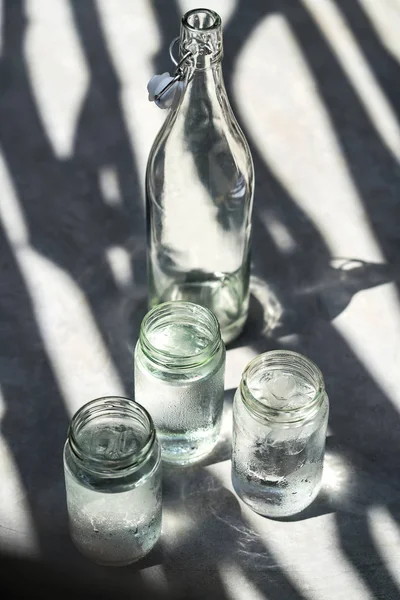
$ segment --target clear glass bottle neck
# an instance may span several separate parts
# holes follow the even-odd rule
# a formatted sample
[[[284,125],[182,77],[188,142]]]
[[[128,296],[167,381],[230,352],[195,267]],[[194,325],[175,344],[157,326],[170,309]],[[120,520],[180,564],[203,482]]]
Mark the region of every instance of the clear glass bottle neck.
[[[89,402],[76,412],[71,421],[68,432],[68,441],[71,452],[83,468],[93,473],[104,474],[111,476],[120,476],[125,472],[132,472],[142,466],[152,452],[156,439],[155,427],[149,414],[144,408],[132,400],[120,397],[104,397]],[[98,447],[102,445],[96,437],[101,430],[102,424],[104,432],[108,427],[111,420],[119,423],[121,436],[117,439],[117,431],[115,431],[115,440],[112,440],[112,456],[105,456],[98,452]],[[135,445],[130,444],[126,434],[130,429],[135,431]]]
[[[282,426],[295,426],[315,416],[318,412],[326,396],[323,377],[318,367],[310,360],[302,355],[295,352],[284,350],[275,350],[259,355],[249,363],[243,373],[240,385],[240,392],[243,402],[251,413],[255,415],[258,419],[282,424]],[[277,373],[281,378],[280,385],[284,387],[276,393],[270,382]],[[308,390],[304,394],[304,388]]]
[[[186,13],[182,19],[180,37],[180,60],[189,53],[189,62],[194,70],[204,70],[220,64],[223,54],[223,49],[221,20],[218,14],[211,10],[207,9],[195,9]]]

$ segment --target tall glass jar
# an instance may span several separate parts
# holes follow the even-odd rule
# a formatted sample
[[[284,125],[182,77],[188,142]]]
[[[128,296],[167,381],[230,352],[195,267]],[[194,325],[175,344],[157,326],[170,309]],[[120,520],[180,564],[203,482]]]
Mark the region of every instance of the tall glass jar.
[[[219,324],[212,312],[205,308],[189,302],[169,302],[157,306],[148,313],[141,324],[140,334],[135,353],[135,396],[152,414],[161,446],[163,460],[177,464],[187,464],[198,460],[211,452],[218,440],[221,424],[224,393],[225,347],[221,338]]]
[[[161,531],[161,471],[160,451],[152,419],[145,409],[134,401],[118,397],[107,397],[94,400],[83,406],[72,418],[64,451],[64,468],[68,510],[71,536],[78,549],[89,558],[98,563],[109,566],[122,566],[138,560],[148,553],[159,539]]]
[[[165,122],[154,143],[149,156],[146,177],[146,192],[149,254],[148,254],[150,306],[169,300],[191,301],[213,310],[219,321],[224,341],[229,342],[239,334],[247,317],[249,292],[250,239],[254,181],[254,169],[249,147],[232,111],[224,85],[221,64],[223,54],[221,20],[218,14],[209,9],[198,9],[187,12],[182,19],[180,41],[180,58],[187,57],[183,64],[184,84],[179,100],[173,103]]]
[[[318,494],[321,481],[329,405],[322,375],[317,366],[304,356],[290,351],[278,350],[259,355],[247,365],[235,396],[233,412],[234,421],[233,430],[232,483],[237,493],[254,511],[263,515],[278,518],[298,513],[307,507]]]

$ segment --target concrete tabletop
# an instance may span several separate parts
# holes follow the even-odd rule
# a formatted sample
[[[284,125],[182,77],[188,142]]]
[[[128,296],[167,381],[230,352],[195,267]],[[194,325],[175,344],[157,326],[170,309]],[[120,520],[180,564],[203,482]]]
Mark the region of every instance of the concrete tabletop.
[[[244,334],[227,351],[225,430],[216,452],[204,463],[190,469],[165,472],[162,542],[141,564],[111,573],[112,580],[140,577],[156,589],[192,589],[205,598],[295,600],[400,599],[400,317],[398,288],[400,280],[400,37],[400,0],[208,0],[207,6],[220,12],[224,25],[224,75],[233,108],[251,145],[256,169],[251,313]],[[68,536],[62,465],[62,450],[70,417],[84,402],[106,394],[132,395],[134,343],[146,308],[145,242],[143,184],[147,154],[166,114],[147,100],[146,84],[152,75],[172,69],[167,46],[179,33],[180,14],[198,4],[191,0],[5,0],[1,3],[0,106],[0,474],[0,540],[3,551],[37,557],[71,570],[81,569],[101,578],[106,570],[93,566],[76,552]],[[323,488],[317,500],[305,513],[282,523],[254,515],[234,494],[230,480],[230,422],[232,397],[245,364],[258,353],[275,348],[290,348],[311,357],[323,370],[331,405]]]

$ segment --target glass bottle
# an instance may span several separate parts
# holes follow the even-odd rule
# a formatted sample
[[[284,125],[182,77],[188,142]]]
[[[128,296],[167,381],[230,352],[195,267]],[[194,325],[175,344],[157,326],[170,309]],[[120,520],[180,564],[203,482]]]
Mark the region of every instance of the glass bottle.
[[[197,461],[211,452],[217,443],[221,425],[224,396],[225,347],[221,337],[218,321],[211,311],[194,303],[176,301],[158,305],[146,315],[141,325],[140,334],[135,353],[135,396],[152,414],[162,449],[162,457],[164,461],[177,464],[187,464]]]
[[[159,539],[161,531],[161,469],[160,450],[152,420],[147,411],[134,401],[118,397],[107,397],[94,400],[83,406],[72,418],[64,451],[64,467],[67,501],[71,536],[78,549],[89,558],[98,563],[109,566],[122,566],[140,559],[150,551]]]
[[[247,142],[235,118],[228,100],[222,76],[222,39],[221,20],[218,14],[208,9],[189,10],[182,19],[180,39],[180,57],[188,56],[182,66],[184,74],[183,88],[178,101],[173,103],[165,122],[154,143],[149,156],[146,177],[146,192],[149,252],[148,257],[150,306],[172,300],[190,301],[210,308],[219,320],[224,341],[229,342],[239,334],[247,317],[249,295],[250,239],[254,181],[253,162]]]
[[[291,351],[277,350],[259,355],[247,365],[234,399],[233,420],[232,482],[237,493],[255,512],[272,517],[283,517],[298,513],[307,507],[318,494],[321,481],[329,405],[322,375],[317,366],[304,356]]]

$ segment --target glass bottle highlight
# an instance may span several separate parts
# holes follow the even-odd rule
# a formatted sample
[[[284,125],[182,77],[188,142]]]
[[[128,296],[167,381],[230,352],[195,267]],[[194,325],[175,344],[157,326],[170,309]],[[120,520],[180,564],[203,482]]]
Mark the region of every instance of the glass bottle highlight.
[[[244,372],[234,400],[233,415],[234,420],[233,431],[232,482],[237,493],[254,511],[263,515],[278,518],[295,514],[306,508],[318,494],[321,482],[329,406],[322,375],[317,366],[307,358],[294,352],[281,350],[264,353],[249,363]]]
[[[249,294],[250,239],[254,181],[253,162],[247,142],[233,114],[226,92],[221,69],[222,49],[221,18],[209,9],[197,9],[187,12],[182,19],[180,41],[180,58],[187,57],[182,66],[184,77],[179,99],[173,103],[165,122],[152,147],[147,165],[146,191],[148,233],[148,258],[150,306],[172,300],[191,301],[211,309],[218,318],[224,341],[229,342],[239,334],[247,317]]]
[[[225,347],[221,338],[219,324],[212,312],[205,308],[189,302],[169,302],[157,306],[148,313],[142,322],[139,339],[135,352],[135,396],[152,414],[161,446],[163,460],[173,463],[186,464],[197,461],[211,452],[218,440],[220,430],[224,396]]]
[[[161,469],[160,450],[152,420],[147,411],[134,401],[118,397],[107,397],[94,400],[83,406],[72,418],[64,451],[64,468],[70,531],[74,543],[83,554],[97,563],[109,566],[122,566],[140,559],[150,551],[159,539],[161,531]]]

